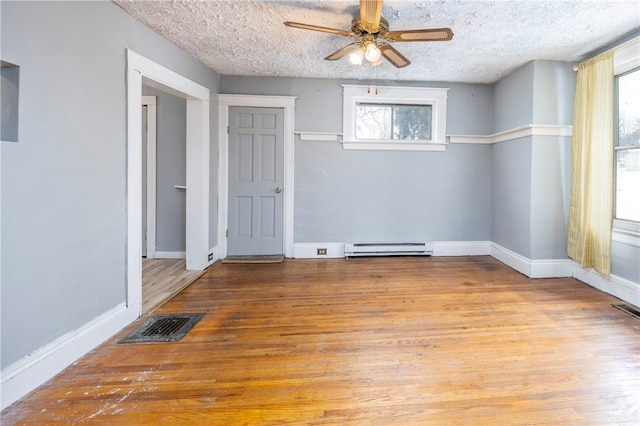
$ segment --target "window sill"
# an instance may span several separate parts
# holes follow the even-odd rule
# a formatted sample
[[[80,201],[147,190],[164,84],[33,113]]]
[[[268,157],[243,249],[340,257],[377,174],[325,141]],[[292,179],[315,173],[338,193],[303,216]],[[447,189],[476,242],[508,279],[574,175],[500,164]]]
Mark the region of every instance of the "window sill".
[[[373,142],[351,141],[342,141],[343,149],[346,150],[373,150],[396,151],[446,151],[446,143],[404,142]]]
[[[637,247],[640,247],[640,223],[615,219],[612,232],[612,239],[613,241],[630,245]]]

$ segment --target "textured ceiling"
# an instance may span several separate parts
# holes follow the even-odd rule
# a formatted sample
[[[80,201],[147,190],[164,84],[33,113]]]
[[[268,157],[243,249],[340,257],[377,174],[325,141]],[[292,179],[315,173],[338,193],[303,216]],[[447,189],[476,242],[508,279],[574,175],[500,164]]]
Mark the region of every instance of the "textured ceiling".
[[[450,27],[455,34],[452,41],[424,43],[393,43],[412,63],[407,68],[397,69],[387,62],[377,67],[348,65],[346,58],[335,62],[322,60],[326,56],[349,43],[354,39],[330,34],[287,27],[282,24],[287,20],[335,28],[349,30],[352,17],[359,14],[358,0],[312,1],[239,0],[169,1],[113,0],[125,11],[222,75],[270,76],[435,81],[491,83],[531,60],[577,61],[589,52],[606,45],[640,27],[640,3],[636,0],[627,1],[607,0],[535,0],[385,1],[382,14],[389,22],[390,30]]]

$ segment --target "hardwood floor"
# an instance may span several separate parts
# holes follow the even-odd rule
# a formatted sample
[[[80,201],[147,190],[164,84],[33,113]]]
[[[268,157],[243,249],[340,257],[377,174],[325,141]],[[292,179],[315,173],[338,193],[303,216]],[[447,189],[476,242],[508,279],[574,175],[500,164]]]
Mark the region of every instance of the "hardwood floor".
[[[185,259],[142,259],[142,312],[148,314],[152,312],[192,283],[204,273],[204,271],[186,271]]]
[[[287,260],[279,264],[215,264],[206,274],[156,312],[204,312],[207,316],[179,343],[121,345],[115,342],[141,323],[137,322],[57,376],[54,380],[1,413],[2,425],[78,424],[141,425],[175,424],[216,425],[635,425],[640,423],[640,321],[610,305],[620,301],[573,279],[531,280],[489,257],[439,258],[420,257],[317,260]]]

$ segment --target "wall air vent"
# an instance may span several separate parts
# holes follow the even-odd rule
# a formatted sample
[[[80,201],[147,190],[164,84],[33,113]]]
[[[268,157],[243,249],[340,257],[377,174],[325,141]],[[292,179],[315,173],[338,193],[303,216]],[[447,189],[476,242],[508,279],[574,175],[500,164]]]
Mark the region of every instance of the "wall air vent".
[[[625,312],[639,319],[640,319],[640,311],[631,306],[624,304],[612,304],[612,306]]]
[[[433,254],[433,243],[428,242],[410,243],[345,243],[345,257],[370,256],[427,256]]]

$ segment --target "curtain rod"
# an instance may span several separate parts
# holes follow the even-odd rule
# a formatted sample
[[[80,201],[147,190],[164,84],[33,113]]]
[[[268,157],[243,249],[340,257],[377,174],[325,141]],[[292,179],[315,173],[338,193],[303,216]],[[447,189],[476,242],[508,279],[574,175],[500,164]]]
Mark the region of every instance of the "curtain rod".
[[[574,72],[577,72],[579,65],[597,56],[611,51],[615,51],[627,47],[627,46],[637,42],[640,40],[640,36],[636,36],[618,45],[612,47],[596,54],[588,58],[582,60],[578,63],[574,64],[572,68]]]

